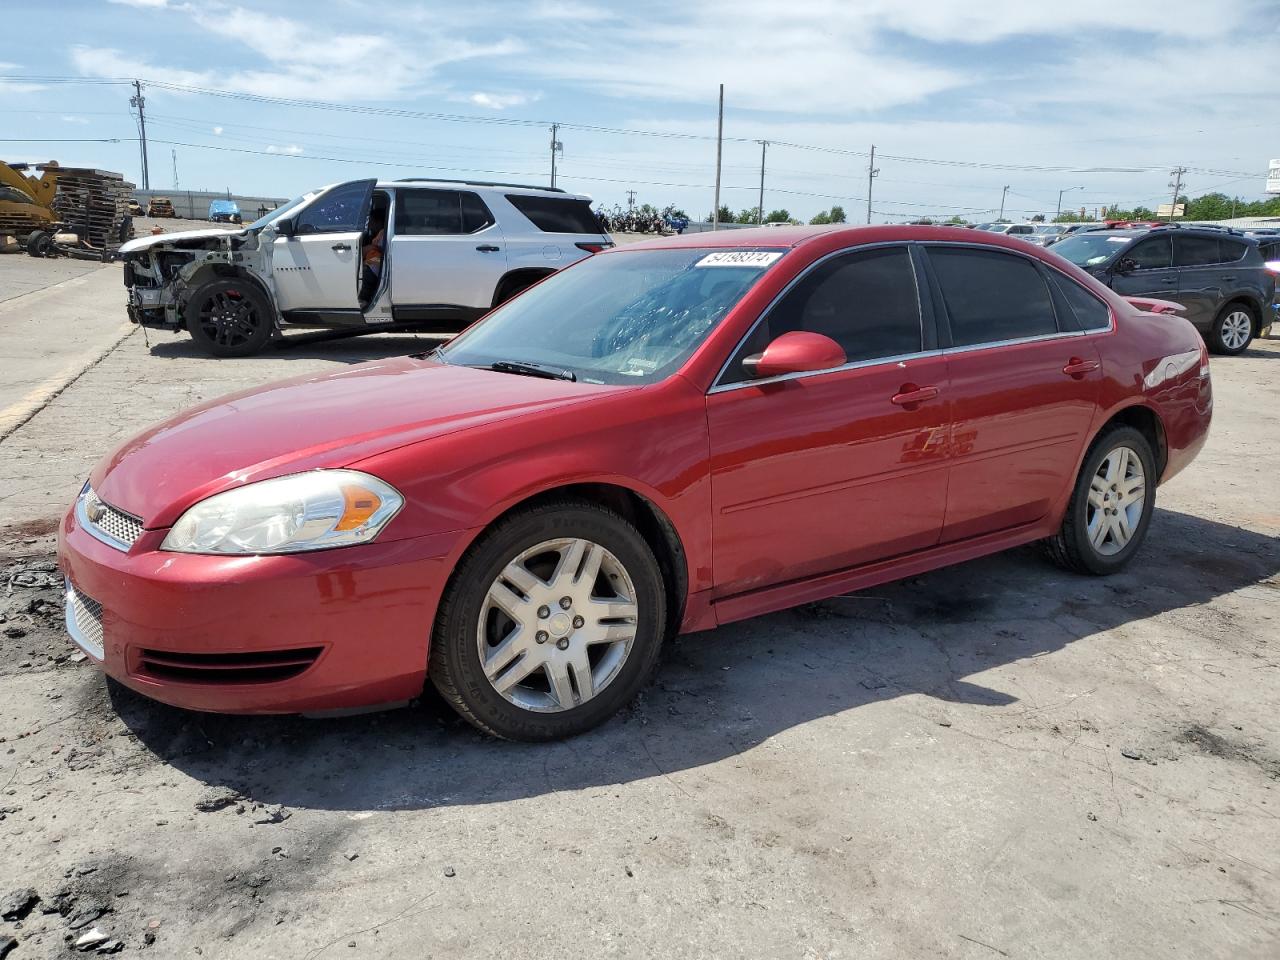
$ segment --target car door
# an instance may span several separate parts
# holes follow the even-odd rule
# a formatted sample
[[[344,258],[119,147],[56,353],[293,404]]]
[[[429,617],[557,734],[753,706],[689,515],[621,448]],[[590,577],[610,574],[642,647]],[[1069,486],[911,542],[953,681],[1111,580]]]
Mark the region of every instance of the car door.
[[[455,308],[476,314],[490,309],[498,282],[507,271],[507,257],[503,234],[491,211],[476,192],[461,190],[399,187],[395,192],[395,211],[389,258],[392,300],[397,318],[414,319],[414,311],[428,313]]]
[[[1232,271],[1223,269],[1219,237],[1181,233],[1173,237],[1173,260],[1178,278],[1178,290],[1175,299],[1187,307],[1186,318],[1199,329],[1206,330],[1212,325],[1224,297],[1225,274],[1233,284],[1236,279]]]
[[[939,291],[939,336],[944,345],[952,402],[952,440],[946,512],[941,541],[951,542],[1022,525],[1043,518],[1071,483],[1094,417],[1101,380],[1100,358],[1094,340],[1101,332],[1080,330],[1069,316],[1060,317],[1050,286],[1050,272],[1033,258],[1007,251],[950,245],[928,245],[928,261]]]
[[[929,309],[922,309],[912,254],[904,244],[841,252],[816,263],[770,307],[733,355],[707,397],[712,479],[715,594],[723,597],[931,547],[938,541],[945,508],[948,408],[945,363],[937,350]],[[849,363],[835,370],[754,380],[743,370],[742,359],[762,351],[772,339],[794,329],[829,335],[843,346]]]
[[[1110,287],[1123,296],[1145,296],[1177,301],[1178,292],[1178,275],[1172,264],[1172,246],[1169,231],[1163,231],[1154,235],[1143,238],[1124,251],[1106,279]]]
[[[361,238],[368,223],[370,204],[375,181],[371,179],[337,185],[327,190],[290,218],[292,230],[290,235],[278,235],[272,244],[272,273],[279,308],[283,312],[303,310],[359,314],[358,302]]]

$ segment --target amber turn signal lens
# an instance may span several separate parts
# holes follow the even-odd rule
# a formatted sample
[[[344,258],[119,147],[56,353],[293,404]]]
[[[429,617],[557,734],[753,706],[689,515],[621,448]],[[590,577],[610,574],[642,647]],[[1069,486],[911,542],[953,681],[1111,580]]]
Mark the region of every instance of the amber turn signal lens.
[[[355,485],[343,485],[342,490],[344,501],[344,511],[334,529],[341,531],[359,528],[381,507],[381,499],[371,491]]]

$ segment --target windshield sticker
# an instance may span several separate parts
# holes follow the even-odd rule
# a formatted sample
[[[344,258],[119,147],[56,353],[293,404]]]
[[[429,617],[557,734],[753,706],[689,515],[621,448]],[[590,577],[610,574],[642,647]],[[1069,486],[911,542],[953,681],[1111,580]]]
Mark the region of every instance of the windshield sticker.
[[[769,266],[782,256],[782,251],[720,251],[706,255],[694,264],[694,268],[709,267],[732,267],[736,266],[759,267],[763,268]]]
[[[1113,243],[1128,243],[1131,238],[1129,237],[1108,237],[1106,241]]]
[[[1097,256],[1090,258],[1085,261],[1085,265],[1095,265],[1104,262],[1108,259],[1108,256],[1104,255],[1102,256]]]

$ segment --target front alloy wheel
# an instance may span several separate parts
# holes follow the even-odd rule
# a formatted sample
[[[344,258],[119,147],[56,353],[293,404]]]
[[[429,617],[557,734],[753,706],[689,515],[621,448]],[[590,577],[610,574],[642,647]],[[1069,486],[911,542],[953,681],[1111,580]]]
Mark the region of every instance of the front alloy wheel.
[[[666,592],[660,568],[649,544],[631,522],[607,507],[586,501],[563,500],[541,504],[501,518],[477,540],[459,563],[443,596],[432,637],[428,673],[439,692],[465,719],[491,735],[518,740],[546,740],[575,735],[603,722],[636,695],[656,664],[666,622]]]
[[[636,632],[635,588],[622,562],[602,545],[583,539],[573,538],[543,542],[527,549],[509,563],[491,584],[481,611],[477,631],[478,648],[486,677],[498,693],[515,706],[537,712],[561,712],[586,703],[609,686],[628,659]]]

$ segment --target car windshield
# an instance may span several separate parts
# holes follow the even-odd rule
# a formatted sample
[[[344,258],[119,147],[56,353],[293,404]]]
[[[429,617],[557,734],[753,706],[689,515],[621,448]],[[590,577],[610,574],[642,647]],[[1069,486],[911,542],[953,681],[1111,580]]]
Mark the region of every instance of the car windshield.
[[[296,198],[268,213],[250,224],[248,229],[259,229],[266,226],[281,217],[286,215],[299,206],[309,201],[318,195],[319,191],[313,191]]]
[[[1132,236],[1111,234],[1096,232],[1081,232],[1070,235],[1053,245],[1052,251],[1079,266],[1094,266],[1107,262],[1134,239]]]
[[[640,384],[656,382],[675,372],[758,279],[786,252],[778,248],[730,249],[699,248],[624,251],[591,257],[545,280],[500,308],[440,351],[440,358],[450,364],[484,367],[500,364],[520,364],[544,367],[591,383]]]

